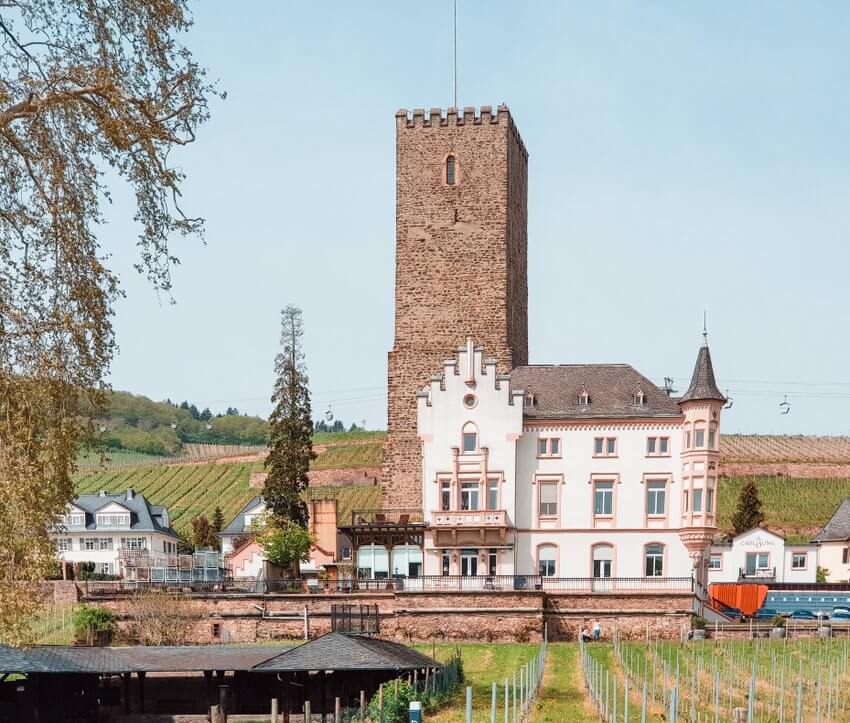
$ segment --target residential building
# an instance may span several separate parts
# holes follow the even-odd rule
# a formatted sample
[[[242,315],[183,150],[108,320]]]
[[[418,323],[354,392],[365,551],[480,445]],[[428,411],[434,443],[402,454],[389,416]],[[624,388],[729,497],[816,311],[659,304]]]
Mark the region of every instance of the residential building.
[[[762,582],[766,584],[775,583],[815,583],[818,563],[818,548],[816,544],[788,544],[780,534],[758,527],[739,534],[726,543],[711,545],[708,557],[708,583]]]
[[[164,506],[153,505],[141,494],[130,489],[123,493],[110,493],[102,491],[95,495],[81,495],[75,498],[51,535],[57,550],[57,559],[72,563],[95,562],[95,572],[123,576],[125,572],[121,554],[131,551],[144,551],[167,554],[176,554],[179,537],[171,527],[167,510]]]
[[[254,538],[256,527],[262,524],[267,508],[263,496],[256,496],[246,504],[220,532],[221,549],[234,578],[256,578],[260,576],[269,577],[264,551]],[[309,577],[334,570],[341,564],[349,563],[352,558],[350,538],[337,530],[337,500],[332,496],[316,496],[307,500],[308,514],[308,527],[315,540],[310,553],[310,560],[300,563],[300,572],[303,577]]]
[[[845,498],[840,504],[830,519],[813,540],[819,546],[818,557],[818,564],[825,570],[826,582],[845,582],[850,581],[850,498]]]

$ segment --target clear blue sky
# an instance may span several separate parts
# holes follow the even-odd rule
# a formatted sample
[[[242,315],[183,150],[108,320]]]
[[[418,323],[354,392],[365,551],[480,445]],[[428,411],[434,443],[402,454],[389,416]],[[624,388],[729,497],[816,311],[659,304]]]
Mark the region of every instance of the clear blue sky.
[[[724,431],[850,434],[850,336],[847,331],[850,210],[850,54],[847,50],[850,5],[843,3],[679,3],[675,2],[535,3],[459,1],[459,106],[508,103],[529,151],[529,272],[530,358],[531,362],[628,362],[655,381],[671,375],[684,391],[700,342],[703,309],[708,309],[710,341],[720,385],[736,399],[724,418]],[[179,240],[173,248],[183,262],[175,274],[175,306],[159,298],[132,271],[134,230],[125,198],[119,196],[104,236],[128,296],[119,305],[116,323],[121,350],[110,378],[116,388],[219,408],[232,404],[249,413],[268,413],[280,307],[291,302],[304,308],[307,359],[317,414],[332,403],[336,417],[385,427],[386,355],[392,344],[394,244],[394,111],[451,104],[451,0],[424,3],[198,2],[189,45],[227,92],[193,146],[179,157],[188,176],[184,207],[207,218],[207,245]],[[793,406],[790,415],[777,414],[784,393]]]

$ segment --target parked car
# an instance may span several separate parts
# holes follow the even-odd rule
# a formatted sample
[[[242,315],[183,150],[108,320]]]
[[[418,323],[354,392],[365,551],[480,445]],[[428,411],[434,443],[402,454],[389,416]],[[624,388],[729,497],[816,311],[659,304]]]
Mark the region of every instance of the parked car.
[[[845,622],[850,621],[850,611],[842,610],[837,611],[833,611],[831,618],[832,621],[843,621]]]
[[[796,620],[817,620],[816,615],[812,611],[808,610],[804,610],[796,610],[791,613],[790,618]]]
[[[850,608],[843,606],[835,606],[832,610],[833,617],[836,614],[841,614],[850,615]]]
[[[772,619],[778,615],[777,609],[767,608],[760,608],[756,613],[755,618],[760,620],[767,619]]]

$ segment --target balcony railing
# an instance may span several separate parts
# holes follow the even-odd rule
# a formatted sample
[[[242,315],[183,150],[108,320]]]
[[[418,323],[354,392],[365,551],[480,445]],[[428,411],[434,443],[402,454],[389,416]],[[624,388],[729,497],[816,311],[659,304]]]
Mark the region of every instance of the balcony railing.
[[[751,580],[772,581],[776,580],[776,567],[772,568],[760,569],[749,571],[743,568],[739,568],[739,581]]]
[[[430,525],[436,527],[507,527],[507,516],[505,510],[450,510],[448,511],[436,511],[431,513]]]
[[[364,510],[353,510],[351,527],[369,526],[367,527],[393,526],[400,527],[423,524],[423,517],[421,509],[368,509]]]
[[[326,580],[289,580],[269,581],[265,583],[267,592],[290,594],[339,594],[389,592],[435,593],[444,592],[491,592],[540,591],[555,594],[610,594],[673,593],[692,594],[695,590],[693,577],[571,578],[542,577],[538,575],[482,575],[472,576],[450,575],[440,576],[428,576]]]

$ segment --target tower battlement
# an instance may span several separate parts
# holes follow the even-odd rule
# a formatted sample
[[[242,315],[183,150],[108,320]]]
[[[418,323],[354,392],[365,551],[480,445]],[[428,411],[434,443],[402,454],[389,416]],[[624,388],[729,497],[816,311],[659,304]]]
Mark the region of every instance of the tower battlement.
[[[398,130],[405,128],[423,128],[475,126],[504,123],[508,125],[511,134],[520,147],[524,156],[527,157],[527,151],[510,113],[509,108],[504,103],[494,108],[488,104],[478,107],[470,106],[462,108],[450,107],[446,109],[434,108],[427,110],[419,108],[412,111],[403,108],[398,110],[395,115]]]

